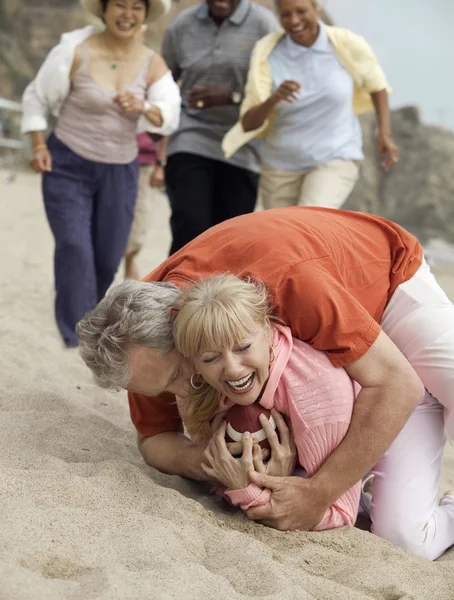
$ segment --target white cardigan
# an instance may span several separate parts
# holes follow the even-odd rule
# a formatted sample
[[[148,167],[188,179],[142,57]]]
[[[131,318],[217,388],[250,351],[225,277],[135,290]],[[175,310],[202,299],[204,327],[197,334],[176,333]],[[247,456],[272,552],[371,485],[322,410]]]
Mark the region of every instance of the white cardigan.
[[[45,131],[47,127],[47,116],[49,111],[57,117],[70,91],[70,73],[73,62],[76,47],[93,35],[103,30],[100,26],[90,25],[89,26],[63,34],[59,44],[51,50],[38,72],[35,78],[25,89],[22,100],[22,106],[23,110],[21,128],[23,134],[33,131]],[[174,132],[178,128],[181,108],[181,95],[178,87],[169,71],[161,78],[149,87],[147,93],[148,101],[159,108],[161,112],[163,123],[161,127],[154,126],[143,115],[138,121],[138,132],[146,131],[167,136]]]

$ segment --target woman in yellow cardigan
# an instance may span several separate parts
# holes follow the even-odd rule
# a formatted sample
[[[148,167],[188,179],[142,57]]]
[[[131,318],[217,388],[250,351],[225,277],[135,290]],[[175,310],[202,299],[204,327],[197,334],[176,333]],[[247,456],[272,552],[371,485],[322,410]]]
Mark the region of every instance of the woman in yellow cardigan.
[[[267,35],[256,43],[251,58],[245,95],[241,108],[241,120],[226,135],[223,141],[224,152],[228,158],[252,138],[263,137],[260,194],[264,208],[294,205],[312,205],[339,208],[343,205],[356,183],[359,173],[358,163],[363,159],[361,131],[357,115],[375,108],[378,122],[378,150],[382,167],[387,169],[397,162],[398,150],[392,139],[388,100],[389,87],[384,74],[371,48],[363,38],[345,29],[327,26],[320,20],[316,0],[276,0],[283,31]]]

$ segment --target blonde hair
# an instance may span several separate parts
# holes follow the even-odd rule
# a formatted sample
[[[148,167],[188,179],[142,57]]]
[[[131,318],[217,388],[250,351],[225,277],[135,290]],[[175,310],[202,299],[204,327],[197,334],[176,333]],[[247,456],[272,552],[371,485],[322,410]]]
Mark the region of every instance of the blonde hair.
[[[250,280],[242,280],[230,273],[211,277],[200,281],[181,295],[176,306],[178,311],[175,318],[173,331],[176,350],[187,358],[192,358],[205,349],[218,347],[232,348],[243,342],[244,338],[255,332],[258,326],[266,328],[269,332],[271,342],[271,310],[267,291],[264,285]],[[192,395],[184,401],[184,421],[190,436],[201,441],[210,437],[210,421],[218,406],[221,394],[204,381],[202,387],[193,391]]]

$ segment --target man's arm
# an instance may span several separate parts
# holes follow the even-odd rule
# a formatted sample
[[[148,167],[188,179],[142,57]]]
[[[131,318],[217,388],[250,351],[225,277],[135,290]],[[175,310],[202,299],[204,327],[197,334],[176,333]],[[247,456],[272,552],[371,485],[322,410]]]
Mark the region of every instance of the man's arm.
[[[350,376],[362,386],[354,405],[351,423],[346,436],[336,452],[331,455],[320,470],[315,476],[316,482],[334,500],[347,489],[353,485],[375,466],[397,436],[424,395],[424,386],[414,369],[390,338],[382,331],[376,341],[364,355],[353,363],[344,367]],[[335,472],[337,476],[328,481]]]
[[[424,395],[424,387],[417,374],[400,351],[385,333],[381,332],[375,342],[362,357],[345,367],[350,376],[363,386],[355,402],[351,422],[345,438],[314,476],[307,480],[295,477],[281,478],[277,490],[275,478],[251,473],[251,478],[254,483],[274,490],[270,502],[267,506],[249,509],[248,516],[278,529],[298,529],[309,530],[316,526],[327,509],[331,505],[373,468],[397,436]]]
[[[200,481],[209,481],[208,477],[201,468],[205,446],[194,443],[182,433],[178,432],[165,432],[149,437],[144,437],[139,434],[138,443],[139,449],[146,463],[150,466],[158,470],[168,474],[177,475]]]

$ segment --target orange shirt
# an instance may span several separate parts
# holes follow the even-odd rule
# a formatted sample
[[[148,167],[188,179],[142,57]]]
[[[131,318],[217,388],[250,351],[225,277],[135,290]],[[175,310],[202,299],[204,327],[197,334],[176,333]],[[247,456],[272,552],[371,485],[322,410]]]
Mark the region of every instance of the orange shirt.
[[[208,230],[173,255],[146,277],[145,281],[165,281],[183,287],[198,279],[229,272],[241,277],[249,276],[266,284],[276,316],[290,327],[295,337],[327,353],[334,367],[344,366],[360,358],[375,341],[380,331],[380,321],[386,305],[398,285],[411,278],[422,264],[422,247],[414,236],[396,224],[380,217],[364,213],[311,207],[291,207],[248,214],[227,221]],[[129,392],[129,400],[132,420],[140,433],[148,437],[164,431],[181,430],[181,420],[175,403],[168,400],[170,396],[153,398]]]

